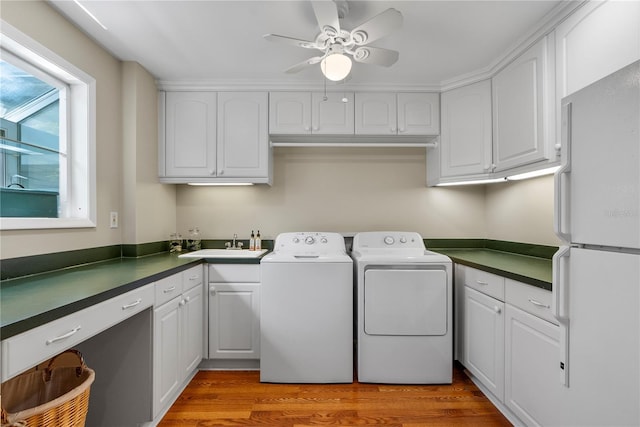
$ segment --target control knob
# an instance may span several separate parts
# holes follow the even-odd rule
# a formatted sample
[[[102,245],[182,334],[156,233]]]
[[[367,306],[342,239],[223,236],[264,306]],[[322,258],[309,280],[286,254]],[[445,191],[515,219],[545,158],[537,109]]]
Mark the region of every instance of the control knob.
[[[309,236],[305,238],[305,243],[309,245],[314,244],[315,242],[315,241],[314,237],[310,236]]]
[[[391,236],[386,236],[384,239],[384,243],[388,245],[390,245],[394,244],[395,241],[393,237]]]

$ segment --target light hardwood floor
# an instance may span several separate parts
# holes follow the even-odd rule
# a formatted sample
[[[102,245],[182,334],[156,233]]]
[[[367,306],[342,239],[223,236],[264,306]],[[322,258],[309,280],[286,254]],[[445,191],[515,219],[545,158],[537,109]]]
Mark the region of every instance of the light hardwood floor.
[[[454,367],[454,380],[452,385],[391,385],[354,383],[350,384],[321,384],[311,385],[289,384],[265,384],[259,382],[259,371],[200,371],[171,408],[159,425],[163,427],[184,426],[210,427],[235,425],[250,426],[271,426],[294,427],[328,425],[336,426],[379,425],[401,427],[434,426],[511,426],[509,422],[490,402],[465,375],[460,364]]]

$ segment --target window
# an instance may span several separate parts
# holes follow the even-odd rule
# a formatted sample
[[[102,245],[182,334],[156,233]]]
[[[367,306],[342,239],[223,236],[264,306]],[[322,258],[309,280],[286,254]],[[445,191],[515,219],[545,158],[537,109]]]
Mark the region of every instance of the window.
[[[15,229],[95,227],[95,80],[82,71],[3,22],[0,43],[0,141],[0,229]]]

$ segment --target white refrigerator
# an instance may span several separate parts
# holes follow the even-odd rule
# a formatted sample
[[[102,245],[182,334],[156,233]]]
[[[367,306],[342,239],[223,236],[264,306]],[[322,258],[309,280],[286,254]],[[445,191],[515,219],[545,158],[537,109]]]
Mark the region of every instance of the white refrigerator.
[[[562,121],[563,131],[562,166],[555,174],[555,229],[557,235],[565,242],[553,258],[553,309],[561,329],[558,380],[562,383],[561,401],[563,425],[588,426],[640,426],[640,131],[640,60],[567,97],[562,100]]]

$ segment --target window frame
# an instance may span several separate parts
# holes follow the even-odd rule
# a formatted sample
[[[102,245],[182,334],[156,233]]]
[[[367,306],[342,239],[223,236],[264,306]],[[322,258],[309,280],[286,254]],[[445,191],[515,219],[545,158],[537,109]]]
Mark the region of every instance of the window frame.
[[[25,63],[67,85],[68,89],[59,93],[66,107],[60,116],[66,116],[66,123],[60,122],[60,152],[66,152],[66,161],[60,161],[60,198],[59,205],[61,209],[59,218],[18,218],[4,217],[0,218],[0,230],[40,229],[93,228],[97,226],[96,213],[96,82],[94,78],[66,60],[0,19],[0,48]]]

